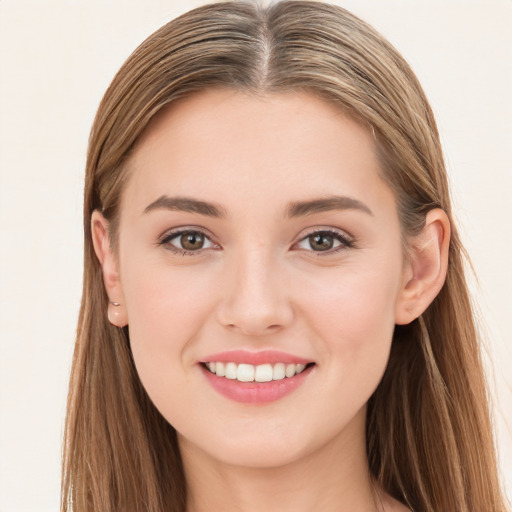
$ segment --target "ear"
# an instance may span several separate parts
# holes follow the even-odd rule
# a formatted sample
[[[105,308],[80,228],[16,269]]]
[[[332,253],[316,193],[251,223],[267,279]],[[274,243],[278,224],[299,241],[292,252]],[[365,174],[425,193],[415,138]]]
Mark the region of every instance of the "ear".
[[[128,321],[125,303],[120,278],[118,260],[111,247],[109,233],[109,224],[100,211],[96,210],[92,213],[91,220],[91,232],[94,250],[102,268],[105,288],[109,298],[108,313],[109,322],[113,325],[119,327],[123,327],[127,325]]]
[[[450,222],[444,210],[438,208],[429,211],[426,217],[425,226],[419,234],[409,239],[409,258],[404,271],[404,281],[396,304],[395,323],[405,325],[419,317],[428,307],[440,291],[445,281],[447,271],[450,236]]]

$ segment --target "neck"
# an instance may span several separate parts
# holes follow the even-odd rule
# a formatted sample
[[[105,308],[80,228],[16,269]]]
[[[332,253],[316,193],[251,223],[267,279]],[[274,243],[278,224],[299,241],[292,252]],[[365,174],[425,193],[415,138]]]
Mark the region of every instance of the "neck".
[[[187,512],[204,512],[214,510],[227,510],[239,512],[254,512],[264,510],[270,512],[302,512],[320,510],[335,510],[339,512],[365,512],[382,510],[372,484],[367,463],[364,429],[365,412],[363,409],[358,420],[349,430],[313,452],[296,458],[288,463],[274,467],[246,467],[228,464],[213,458],[181,437],[180,444],[187,483],[188,501]]]

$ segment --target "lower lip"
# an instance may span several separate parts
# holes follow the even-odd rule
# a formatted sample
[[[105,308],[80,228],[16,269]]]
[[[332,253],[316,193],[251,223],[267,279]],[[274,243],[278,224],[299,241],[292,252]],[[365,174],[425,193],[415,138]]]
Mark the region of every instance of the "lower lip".
[[[235,379],[228,379],[224,377],[218,377],[207,369],[202,367],[203,372],[206,378],[213,388],[222,395],[231,400],[242,403],[247,403],[260,404],[272,402],[284,397],[297,389],[305,380],[312,370],[312,366],[307,368],[299,374],[289,378],[261,383],[255,382],[241,382]]]

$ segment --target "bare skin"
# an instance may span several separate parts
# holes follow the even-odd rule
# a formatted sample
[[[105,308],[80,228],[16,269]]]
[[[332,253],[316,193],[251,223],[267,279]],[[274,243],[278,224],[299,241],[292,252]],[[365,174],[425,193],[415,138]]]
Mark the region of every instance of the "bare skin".
[[[330,445],[297,464],[290,464],[284,467],[260,469],[227,466],[223,468],[202,453],[188,452],[193,449],[185,440],[181,440],[182,452],[184,456],[190,495],[189,512],[200,512],[210,510],[224,510],[229,501],[229,510],[244,512],[259,512],[263,510],[271,512],[306,511],[399,512],[407,512],[409,509],[391,497],[369,478],[364,449],[364,439],[360,438],[361,428],[354,431],[353,445],[340,447],[340,453],[333,451]],[[344,464],[338,463],[350,453],[354,454],[353,459]],[[359,416],[364,419],[364,409]],[[358,446],[359,450],[354,451],[354,445]]]
[[[429,212],[423,232],[409,242],[408,256],[403,253],[401,228],[392,191],[381,178],[373,138],[368,131],[327,104],[306,94],[252,96],[220,89],[201,93],[177,104],[154,120],[136,147],[130,166],[132,174],[122,197],[118,256],[112,253],[108,241],[106,220],[96,211],[92,219],[94,242],[110,300],[122,305],[109,308],[111,323],[120,326],[129,325],[132,351],[139,376],[155,406],[177,430],[188,486],[189,512],[224,510],[245,512],[262,511],[390,512],[408,510],[371,482],[365,449],[365,405],[377,386],[386,367],[395,324],[407,324],[420,315],[440,290],[446,274],[449,228],[447,217],[440,209]],[[218,354],[237,350],[255,354],[266,351],[284,353],[309,363],[292,392],[275,400],[241,402],[211,386],[213,378],[206,365]],[[238,391],[247,384],[233,381],[227,384]]]

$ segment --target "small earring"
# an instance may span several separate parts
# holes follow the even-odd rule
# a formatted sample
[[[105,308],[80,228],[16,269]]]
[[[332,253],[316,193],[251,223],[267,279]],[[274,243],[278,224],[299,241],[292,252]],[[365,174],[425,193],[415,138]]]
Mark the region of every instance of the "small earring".
[[[121,303],[109,300],[109,306],[107,312],[108,319],[111,324],[117,327],[123,327],[127,325],[127,321],[126,312],[122,306],[121,308]]]

